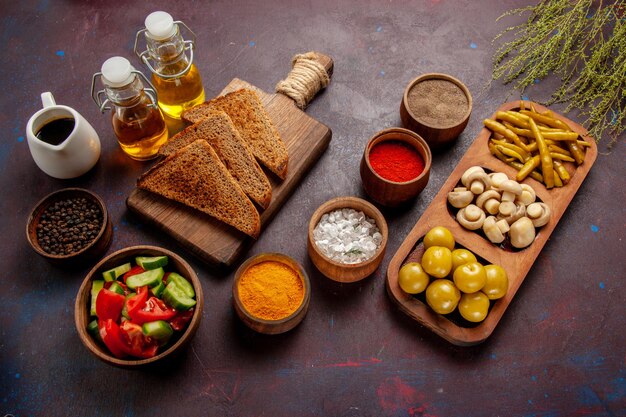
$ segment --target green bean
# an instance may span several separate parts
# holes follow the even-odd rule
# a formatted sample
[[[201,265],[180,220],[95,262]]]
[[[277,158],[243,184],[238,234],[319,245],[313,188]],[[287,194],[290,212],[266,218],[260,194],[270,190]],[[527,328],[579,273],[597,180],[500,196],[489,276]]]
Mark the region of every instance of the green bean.
[[[575,160],[569,156],[560,153],[554,152],[549,152],[550,157],[554,160],[555,159],[563,161],[571,162],[575,162]]]
[[[554,183],[556,187],[562,187],[563,185],[563,183],[560,177],[554,169],[553,167],[552,172],[554,180]]]
[[[556,172],[561,179],[564,184],[568,183],[570,179],[570,177],[569,173],[565,167],[560,161],[554,159],[553,164]]]
[[[508,162],[508,158],[497,149],[496,150],[496,145],[494,144],[490,141],[488,144],[490,152],[495,156],[502,161],[506,163]]]
[[[584,161],[585,155],[581,148],[578,145],[577,141],[567,141],[566,144],[577,165],[581,165]]]
[[[519,182],[523,180],[533,171],[540,165],[540,156],[534,156],[528,160],[518,172],[515,179]]]
[[[522,158],[521,162],[526,162],[530,157],[529,153],[524,150],[516,145],[503,141],[500,141],[492,139],[492,142],[494,142],[494,144],[499,145],[505,148],[507,148],[517,153]],[[514,155],[510,155],[508,156],[512,156]]]
[[[508,112],[498,111],[496,114],[496,119],[508,122],[518,127],[523,128],[527,127],[527,123],[524,120],[517,116],[517,113],[513,112]]]
[[[523,163],[526,161],[516,152],[510,149],[504,147],[500,145],[496,145],[496,149],[497,149],[503,154],[507,156],[509,156],[518,160]]]
[[[529,176],[539,182],[543,183],[543,177],[540,173],[535,170],[530,173]],[[522,169],[523,168],[523,164],[519,162],[515,161],[510,161],[506,163],[512,167],[518,170],[518,171]]]
[[[494,120],[490,119],[485,119],[484,124],[487,128],[494,132],[502,134],[505,137],[513,141],[514,144],[527,151],[526,143],[525,145],[515,133],[502,124]]]
[[[524,110],[519,112],[523,114],[534,120],[536,122],[542,123],[550,127],[562,129],[566,131],[571,131],[568,125],[558,119],[531,112],[531,111]]]
[[[548,189],[553,188],[554,186],[554,174],[552,162],[552,158],[549,151],[548,147],[543,137],[536,124],[535,120],[531,117],[529,120],[529,124],[537,142],[538,149],[541,163],[541,167],[543,174],[544,179],[544,183]]]
[[[572,157],[572,156],[568,150],[562,148],[557,145],[553,144],[546,140],[546,142],[550,151],[558,153]]]

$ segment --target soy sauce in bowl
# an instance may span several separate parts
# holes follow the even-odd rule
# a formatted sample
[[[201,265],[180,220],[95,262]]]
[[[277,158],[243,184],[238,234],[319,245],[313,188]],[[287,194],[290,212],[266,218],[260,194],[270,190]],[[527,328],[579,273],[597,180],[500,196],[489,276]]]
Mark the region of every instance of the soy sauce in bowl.
[[[60,119],[55,119],[47,123],[37,132],[36,137],[44,142],[54,146],[60,145],[62,143],[68,138],[74,129],[75,125],[75,118],[58,118]]]

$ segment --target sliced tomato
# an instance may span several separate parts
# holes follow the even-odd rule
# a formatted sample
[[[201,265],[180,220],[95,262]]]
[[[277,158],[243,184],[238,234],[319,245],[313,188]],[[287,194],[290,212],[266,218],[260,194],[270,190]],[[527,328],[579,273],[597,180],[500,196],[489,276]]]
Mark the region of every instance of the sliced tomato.
[[[118,358],[123,358],[127,356],[127,351],[125,343],[122,338],[120,328],[113,319],[108,319],[104,320],[100,319],[98,322],[98,327],[101,339],[113,355]]]
[[[145,269],[138,265],[133,267],[130,270],[124,274],[122,278],[124,283],[126,283],[127,278],[133,275],[136,275],[145,272]]]
[[[127,354],[139,358],[149,358],[155,356],[158,349],[158,345],[157,341],[144,335],[141,326],[126,320],[120,326],[121,339],[124,341],[125,346],[124,348]]]
[[[168,321],[176,315],[177,311],[169,307],[161,300],[155,297],[150,297],[142,308],[131,311],[129,311],[129,315],[134,324],[135,323],[139,325],[148,322],[160,320]]]
[[[126,301],[126,305],[128,316],[132,318],[134,313],[138,310],[144,307],[146,302],[148,298],[148,286],[137,287],[136,295],[129,297]]]
[[[111,319],[115,321],[119,320],[125,300],[125,296],[103,288],[98,294],[96,301],[96,315],[101,320],[106,320]]]
[[[169,322],[169,323],[175,331],[181,331],[185,329],[188,324],[191,320],[194,314],[194,308],[184,311],[177,312],[177,313]]]
[[[140,325],[147,322],[162,320],[167,321],[174,317],[177,313],[177,311],[169,307],[161,300],[148,294],[148,286],[137,288],[137,294],[126,301],[128,315],[133,323]]]

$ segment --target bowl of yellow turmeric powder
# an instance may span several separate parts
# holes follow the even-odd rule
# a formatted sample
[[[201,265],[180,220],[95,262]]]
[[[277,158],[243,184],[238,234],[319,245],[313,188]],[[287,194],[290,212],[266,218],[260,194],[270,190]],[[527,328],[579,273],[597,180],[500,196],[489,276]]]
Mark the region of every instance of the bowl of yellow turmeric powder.
[[[299,324],[307,313],[310,300],[310,281],[303,267],[296,261],[288,256],[278,253],[263,253],[250,258],[243,263],[236,271],[233,286],[233,303],[236,313],[247,326],[260,333],[267,334],[277,334],[287,332]]]

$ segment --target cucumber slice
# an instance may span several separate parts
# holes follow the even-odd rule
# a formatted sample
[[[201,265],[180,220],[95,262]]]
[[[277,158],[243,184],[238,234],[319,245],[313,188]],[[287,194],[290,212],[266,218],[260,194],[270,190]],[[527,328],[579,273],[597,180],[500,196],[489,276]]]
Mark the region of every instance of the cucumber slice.
[[[113,282],[109,287],[108,289],[111,291],[121,295],[124,295],[124,290],[121,285],[116,282]]]
[[[160,268],[145,271],[145,272],[135,275],[130,276],[126,280],[126,284],[129,288],[134,289],[144,286],[155,287],[161,282],[164,275],[164,269],[159,267]]]
[[[179,274],[174,272],[169,274],[167,280],[168,284],[171,282],[175,283],[189,298],[195,298],[195,292],[192,284]]]
[[[163,292],[162,297],[163,301],[168,305],[173,308],[180,311],[185,311],[191,308],[196,305],[196,301],[186,295],[184,291],[179,288],[174,282],[168,282],[167,286]]]
[[[125,302],[123,306],[122,311],[121,313],[123,317],[129,320],[130,320],[130,316],[128,314],[127,304],[126,301],[131,297],[135,296],[137,294],[133,292],[132,292],[127,295],[126,296]]]
[[[168,322],[161,320],[150,322],[142,324],[142,330],[145,335],[153,338],[160,341],[165,341],[169,339],[173,333],[173,329]]]
[[[161,282],[156,286],[152,288],[152,292],[156,297],[161,298],[161,295],[165,288],[166,288],[166,284],[165,284],[162,279]]]
[[[109,270],[103,272],[102,275],[105,281],[115,281],[119,277],[130,270],[131,268],[131,263],[127,263],[122,265],[121,265]]]
[[[97,340],[101,340],[101,337],[99,332],[98,321],[99,320],[95,319],[88,324],[87,329],[88,333]]]
[[[100,291],[104,286],[104,280],[95,280],[93,281],[92,282],[91,297],[90,314],[92,316],[96,316],[96,300],[97,296]]]
[[[136,263],[140,266],[146,270],[150,270],[166,266],[168,263],[168,257],[164,256],[146,257],[141,256],[135,258]]]

